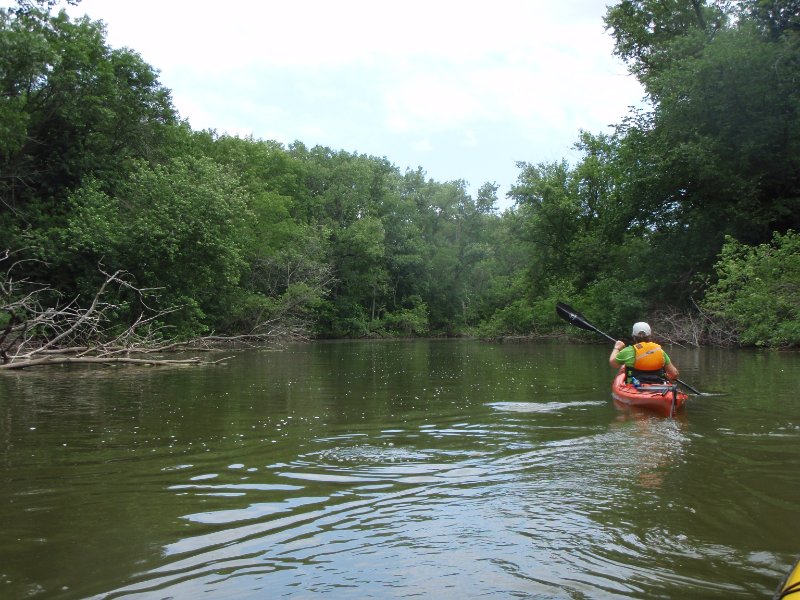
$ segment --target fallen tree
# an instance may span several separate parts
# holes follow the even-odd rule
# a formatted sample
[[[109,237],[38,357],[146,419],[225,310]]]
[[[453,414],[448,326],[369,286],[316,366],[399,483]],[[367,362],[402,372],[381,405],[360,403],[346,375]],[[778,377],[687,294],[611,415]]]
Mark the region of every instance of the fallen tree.
[[[207,352],[225,347],[262,345],[266,342],[302,338],[302,328],[274,316],[259,323],[246,334],[230,336],[211,335],[189,340],[176,340],[169,337],[162,322],[165,316],[177,309],[156,309],[150,302],[156,290],[136,287],[128,273],[121,270],[111,272],[99,267],[104,279],[90,300],[83,305],[79,296],[67,299],[48,285],[34,282],[25,277],[15,277],[31,259],[15,259],[15,253],[7,250],[0,255],[0,264],[10,265],[0,277],[0,371],[59,364],[107,364],[188,365],[213,364],[229,358],[213,359],[194,356],[183,358],[166,358],[164,354],[179,352]],[[120,293],[112,294],[112,290],[126,292],[136,300],[138,315],[128,327],[121,327],[113,316],[128,307],[118,300]]]

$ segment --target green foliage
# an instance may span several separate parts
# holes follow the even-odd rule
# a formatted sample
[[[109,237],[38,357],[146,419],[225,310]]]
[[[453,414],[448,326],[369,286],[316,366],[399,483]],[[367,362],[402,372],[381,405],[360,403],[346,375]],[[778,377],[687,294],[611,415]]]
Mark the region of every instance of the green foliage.
[[[426,305],[419,296],[412,296],[408,300],[411,305],[410,308],[401,308],[393,312],[388,312],[383,316],[382,325],[387,331],[394,332],[407,337],[413,335],[423,335],[427,333],[429,328],[428,315],[428,310]]]
[[[250,217],[245,197],[237,179],[208,159],[175,159],[167,165],[153,168],[138,162],[126,181],[120,182],[117,196],[113,198],[102,191],[97,180],[92,180],[70,197],[72,210],[64,237],[69,249],[85,259],[93,256],[91,263],[102,262],[130,272],[141,287],[159,288],[162,305],[182,307],[171,318],[182,333],[202,333],[210,326],[208,314],[220,314],[236,290],[245,264],[242,234]]]
[[[532,307],[525,298],[513,300],[510,304],[495,311],[488,320],[483,322],[476,329],[476,333],[479,337],[492,339],[510,335],[525,335],[530,333],[535,320]]]
[[[612,31],[615,41],[615,53],[629,64],[631,70],[646,83],[652,74],[666,67],[677,58],[689,56],[728,21],[728,16],[717,2],[708,7],[704,0],[624,0],[609,8],[605,20],[607,28]]]
[[[605,330],[619,332],[620,336],[629,330],[632,323],[643,320],[648,311],[648,282],[646,277],[616,278],[609,276],[595,282],[584,290],[582,294],[578,296],[580,304],[588,314],[592,314],[595,323]]]
[[[30,277],[70,296],[90,297],[98,283],[98,265],[130,271],[139,287],[157,288],[161,308],[176,307],[165,322],[185,337],[208,331],[239,333],[273,328],[338,337],[480,333],[484,336],[547,334],[564,328],[552,309],[560,299],[578,306],[606,330],[624,332],[632,322],[663,306],[685,307],[702,294],[717,260],[718,280],[705,296],[708,309],[740,325],[745,343],[795,344],[797,321],[789,292],[796,292],[796,236],[785,232],[800,229],[800,40],[796,0],[731,2],[622,0],[609,8],[606,22],[615,40],[615,50],[644,85],[652,105],[625,118],[612,136],[579,132],[574,162],[519,163],[520,173],[510,192],[515,207],[498,215],[496,183],[484,183],[473,198],[464,181],[435,182],[420,169],[401,172],[386,159],[330,149],[200,132],[178,121],[168,92],[136,52],[108,48],[102,24],[53,13],[51,0],[27,0],[0,13],[0,238],[11,247],[32,247],[40,262],[31,263]],[[124,327],[144,310],[121,290],[116,327]],[[795,280],[772,273],[778,255]],[[728,242],[720,256],[726,234],[748,246]]]
[[[727,238],[715,267],[717,282],[709,288],[702,306],[715,315],[736,324],[742,344],[764,346],[800,346],[800,265],[800,234],[789,230],[785,235],[775,234],[771,243],[752,246],[745,245],[732,238]]]
[[[65,197],[88,176],[95,175],[109,190],[131,166],[133,159],[162,159],[168,129],[176,125],[175,112],[170,103],[169,92],[159,84],[156,71],[130,50],[111,50],[105,42],[102,24],[84,19],[70,21],[65,12],[53,15],[32,5],[15,10],[0,10],[0,147],[0,212],[7,227],[6,235],[15,236],[21,229],[47,227],[66,213]]]
[[[621,198],[630,208],[651,250],[649,256],[658,260],[659,274],[648,295],[670,305],[690,305],[690,297],[702,295],[702,278],[696,275],[710,272],[727,234],[752,245],[767,242],[774,233],[800,228],[800,97],[796,83],[800,74],[800,45],[790,17],[792,2],[764,3],[758,1],[728,4],[688,1],[665,3],[644,0],[621,2],[609,9],[607,21],[617,43],[617,50],[647,89],[653,107],[650,111],[633,115],[621,125],[618,161],[624,176]]]
[[[800,32],[800,1],[796,0],[743,0],[742,5],[742,12],[749,17],[773,40],[779,39],[787,32]]]

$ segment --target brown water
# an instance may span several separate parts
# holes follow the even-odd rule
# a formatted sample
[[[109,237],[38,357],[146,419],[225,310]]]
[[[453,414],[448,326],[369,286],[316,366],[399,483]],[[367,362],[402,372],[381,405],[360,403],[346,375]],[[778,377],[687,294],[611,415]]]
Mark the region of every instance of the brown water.
[[[225,364],[203,368],[54,368],[0,376],[0,597],[7,598],[466,598],[769,598],[800,551],[800,354],[669,349],[686,383],[717,395],[692,398],[678,419],[620,410],[611,403],[607,347],[548,343],[497,345],[466,341],[324,343],[293,346],[282,352],[245,352]]]

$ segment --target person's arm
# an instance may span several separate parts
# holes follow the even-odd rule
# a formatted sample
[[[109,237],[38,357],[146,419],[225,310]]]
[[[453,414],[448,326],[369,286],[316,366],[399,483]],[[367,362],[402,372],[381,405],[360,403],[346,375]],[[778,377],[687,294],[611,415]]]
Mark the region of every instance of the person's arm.
[[[617,356],[621,349],[625,347],[625,343],[619,340],[615,342],[614,348],[611,353],[609,359],[609,363],[612,368],[617,369],[623,364],[617,361]]]
[[[665,373],[668,379],[673,381],[677,380],[679,376],[679,372],[672,362],[666,364],[664,368]]]

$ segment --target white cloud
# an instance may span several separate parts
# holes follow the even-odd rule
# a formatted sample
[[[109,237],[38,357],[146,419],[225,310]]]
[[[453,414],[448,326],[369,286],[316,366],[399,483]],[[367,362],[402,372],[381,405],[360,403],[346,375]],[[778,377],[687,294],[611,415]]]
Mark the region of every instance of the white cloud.
[[[433,145],[430,140],[426,139],[421,139],[412,144],[413,150],[417,153],[430,153],[433,149]]]
[[[477,185],[491,179],[505,186],[516,178],[516,161],[556,160],[568,154],[581,129],[597,131],[620,120],[642,95],[639,85],[611,55],[613,45],[602,23],[606,0],[535,1],[413,0],[395,4],[363,0],[294,0],[241,0],[233,4],[193,0],[84,0],[69,12],[107,21],[109,44],[133,48],[162,73],[161,81],[172,90],[176,108],[195,127],[233,133],[245,132],[286,143],[299,139],[305,143],[386,156],[401,168],[422,166],[436,180],[466,179]]]
[[[466,81],[457,77],[448,79],[431,75],[413,76],[382,91],[384,104],[387,114],[387,125],[391,131],[420,133],[426,131],[439,131],[457,127],[464,123],[483,118],[492,118],[488,112],[489,108],[479,94],[475,94]]]

